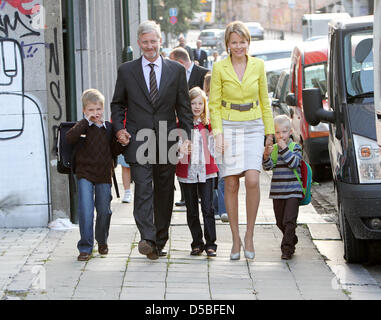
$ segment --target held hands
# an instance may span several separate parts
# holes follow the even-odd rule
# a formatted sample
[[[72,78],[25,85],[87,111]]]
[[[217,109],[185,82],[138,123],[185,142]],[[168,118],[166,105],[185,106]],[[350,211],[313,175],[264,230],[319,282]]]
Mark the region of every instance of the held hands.
[[[192,144],[190,140],[185,140],[184,142],[180,144],[179,148],[179,152],[186,155],[190,155],[192,150]]]
[[[131,136],[127,131],[126,129],[120,129],[116,134],[116,135],[118,142],[124,146],[127,146],[129,144]]]
[[[266,135],[265,146],[265,148],[263,156],[264,160],[267,160],[268,158],[271,154],[273,150],[273,135]]]
[[[264,153],[263,155],[263,159],[266,160],[268,159],[271,154],[273,150],[273,146],[272,145],[268,145],[266,146],[265,147]]]

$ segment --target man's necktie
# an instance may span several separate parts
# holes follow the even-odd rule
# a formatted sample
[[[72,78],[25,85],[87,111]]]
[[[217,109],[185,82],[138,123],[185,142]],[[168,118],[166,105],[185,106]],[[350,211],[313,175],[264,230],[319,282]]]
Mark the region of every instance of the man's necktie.
[[[154,68],[155,64],[152,63],[148,65],[151,67],[150,76],[150,93],[151,103],[154,105],[156,103],[158,96],[158,90],[157,85],[156,76]]]

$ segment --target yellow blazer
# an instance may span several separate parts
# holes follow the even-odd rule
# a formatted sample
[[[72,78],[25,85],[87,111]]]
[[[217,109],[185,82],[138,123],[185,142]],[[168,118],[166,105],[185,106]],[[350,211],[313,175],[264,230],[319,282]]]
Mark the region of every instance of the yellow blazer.
[[[222,120],[243,121],[252,120],[262,118],[265,128],[265,134],[275,134],[272,110],[269,101],[266,75],[264,65],[264,61],[258,58],[247,56],[248,60],[245,72],[241,82],[240,82],[232,64],[230,56],[224,60],[214,63],[212,71],[210,92],[209,101],[209,107],[211,124],[214,134],[222,133]],[[254,103],[254,107],[247,111],[242,111],[230,109],[230,103],[239,104]],[[227,102],[227,107],[222,106],[221,101]]]

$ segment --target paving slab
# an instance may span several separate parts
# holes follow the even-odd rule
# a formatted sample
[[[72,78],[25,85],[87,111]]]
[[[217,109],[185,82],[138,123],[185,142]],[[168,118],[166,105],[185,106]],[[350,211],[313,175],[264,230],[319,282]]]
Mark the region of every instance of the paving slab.
[[[331,223],[316,223],[312,224],[308,224],[308,226],[311,236],[313,240],[341,240],[341,237],[336,225],[337,224]]]
[[[340,250],[336,240],[331,240],[331,247],[324,244],[329,241],[311,240],[310,229],[315,239],[335,238],[331,224],[325,222],[314,210],[312,205],[301,207],[296,231],[299,239],[294,257],[291,261],[284,261],[280,259],[282,234],[276,226],[271,201],[268,197],[270,174],[261,173],[261,200],[254,236],[256,258],[252,261],[245,259],[242,250],[240,260],[232,262],[229,258],[232,244],[229,224],[217,221],[216,225],[217,239],[217,257],[209,258],[204,254],[197,257],[190,256],[191,235],[187,224],[185,211],[175,206],[169,232],[170,238],[165,248],[169,251],[168,256],[152,261],[139,254],[137,246],[140,238],[132,213],[133,203],[123,204],[115,196],[111,205],[113,213],[111,221],[109,241],[109,255],[100,256],[95,245],[92,257],[88,262],[77,262],[79,233],[78,228],[66,231],[55,231],[44,228],[16,230],[0,230],[0,299],[35,299],[48,300],[55,299],[70,300],[102,299],[141,300],[195,300],[212,300],[315,299],[348,299],[346,292],[351,291],[354,299],[363,296],[378,297],[376,285],[368,280],[360,280],[356,278],[363,271],[358,269],[346,269],[348,281],[338,282],[336,274],[329,267],[329,262],[340,263],[339,256],[330,261],[325,254],[331,257]],[[239,230],[242,239],[245,235],[246,227],[245,198],[244,180],[241,178],[239,196]],[[37,275],[32,272],[33,268],[42,268],[45,279],[45,288],[36,288],[33,284]],[[179,201],[180,193],[179,188],[175,191],[175,201]],[[121,172],[118,167],[119,182]],[[121,182],[118,186],[123,189]]]

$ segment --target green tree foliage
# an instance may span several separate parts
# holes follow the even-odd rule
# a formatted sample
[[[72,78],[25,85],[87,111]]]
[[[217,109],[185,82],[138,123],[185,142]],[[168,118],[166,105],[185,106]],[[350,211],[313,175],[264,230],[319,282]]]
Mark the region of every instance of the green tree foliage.
[[[154,11],[150,9],[151,14],[155,15],[152,18],[157,21],[160,25],[162,31],[166,34],[171,33],[177,36],[182,33],[186,33],[190,28],[190,22],[193,17],[193,14],[200,11],[200,0],[154,0],[149,2],[150,6],[151,6],[153,2],[154,7]],[[169,21],[169,8],[177,8],[177,23],[173,26]]]

